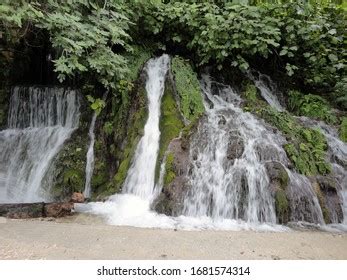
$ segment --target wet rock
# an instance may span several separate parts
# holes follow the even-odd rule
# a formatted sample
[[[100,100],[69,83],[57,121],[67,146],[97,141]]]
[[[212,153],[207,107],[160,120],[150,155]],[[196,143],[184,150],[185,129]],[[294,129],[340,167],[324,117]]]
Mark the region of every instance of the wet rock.
[[[85,200],[85,198],[83,194],[84,193],[74,192],[71,197],[70,202],[75,203],[83,203]]]
[[[222,115],[221,115],[217,117],[219,117],[219,119],[218,124],[221,125],[225,125],[226,123],[226,118]]]
[[[274,192],[276,215],[279,223],[284,224],[288,223],[290,219],[290,205],[288,197],[286,191],[289,181],[289,177],[287,172],[284,166],[279,162],[274,161],[270,162],[266,162],[265,165],[266,170],[269,177],[270,183],[270,187],[273,194]]]
[[[234,160],[241,157],[244,151],[244,141],[240,135],[236,134],[231,134],[229,140],[229,142],[227,152],[227,159],[230,160]]]
[[[168,151],[173,154],[172,170],[176,176],[170,182],[169,184],[163,186],[162,192],[153,204],[153,208],[159,213],[162,213],[167,215],[176,216],[181,212],[183,205],[183,200],[187,191],[188,187],[187,180],[188,176],[189,162],[189,151],[182,148],[182,139],[173,139],[169,146]]]
[[[27,219],[34,218],[55,217],[61,217],[66,216],[71,214],[73,207],[73,203],[66,202],[48,203],[40,202],[42,203],[29,203],[7,204],[0,204],[0,216],[12,219]]]
[[[284,190],[285,190],[288,185],[289,181],[289,177],[287,172],[285,168],[280,162],[273,161],[271,162],[266,162],[265,165],[266,170],[270,180],[270,184],[275,188],[280,188]]]
[[[47,217],[52,217],[56,218],[71,215],[71,212],[74,207],[73,204],[74,203],[53,203],[45,204],[44,207],[44,216]]]
[[[341,223],[343,220],[342,202],[338,194],[337,189],[337,183],[335,179],[331,176],[316,176],[316,181],[313,180],[312,184],[319,201],[322,211],[324,219],[326,223]]]

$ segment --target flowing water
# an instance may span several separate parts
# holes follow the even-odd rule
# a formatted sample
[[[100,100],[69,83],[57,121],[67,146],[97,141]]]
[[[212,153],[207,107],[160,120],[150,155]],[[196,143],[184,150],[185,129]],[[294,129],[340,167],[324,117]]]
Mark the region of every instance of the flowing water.
[[[278,111],[284,111],[284,109],[280,101],[282,98],[279,91],[277,91],[276,86],[272,81],[269,76],[262,74],[258,72],[258,73],[253,74],[249,73],[248,76],[254,83],[256,87],[260,89],[261,95],[267,103]]]
[[[161,101],[164,92],[165,84],[165,80],[169,67],[169,56],[165,55],[158,58],[150,60],[146,66],[147,77],[146,89],[148,100],[148,118],[144,128],[144,134],[137,146],[132,164],[128,172],[123,189],[123,193],[132,194],[141,198],[151,201],[155,192],[155,171],[159,148],[160,133],[159,124]]]
[[[8,122],[8,128],[0,132],[0,202],[25,202],[44,201],[49,200],[49,189],[52,182],[45,182],[45,178],[48,170],[64,143],[78,126],[79,122],[79,102],[78,95],[75,91],[58,88],[20,87],[15,87],[12,92],[9,111]]]
[[[342,203],[342,208],[344,220],[343,219],[343,224],[347,225],[347,144],[340,140],[337,129],[323,122],[310,119],[306,117],[300,117],[299,119],[305,126],[318,129],[325,135],[327,141],[328,147],[328,156],[327,160],[331,163],[333,170],[335,179],[337,183],[337,187]],[[333,222],[337,224],[337,219],[334,219]]]
[[[86,158],[86,165],[85,172],[86,176],[85,183],[85,188],[83,193],[86,198],[90,198],[91,194],[91,181],[93,173],[95,160],[94,155],[95,134],[94,132],[95,128],[96,118],[97,120],[97,115],[96,110],[93,114],[88,134],[90,142],[89,145]],[[103,96],[103,101],[105,102],[108,93],[107,90]]]
[[[85,183],[85,188],[83,193],[86,198],[90,198],[91,194],[91,179],[93,174],[94,166],[94,154],[95,134],[94,132],[97,115],[94,111],[90,126],[88,134],[90,143],[88,148],[86,160],[86,165],[85,172],[86,176]]]
[[[289,194],[292,204],[297,206],[292,214],[291,220],[308,220],[315,223],[323,223],[322,213],[319,204],[308,179],[288,169],[289,161],[282,146],[287,142],[279,133],[274,131],[249,113],[243,112],[240,106],[240,97],[229,87],[212,82],[206,77],[202,87],[206,98],[205,107],[208,121],[203,122],[192,142],[191,157],[193,165],[189,178],[191,190],[185,200],[184,207],[184,214],[188,216],[211,216],[214,220],[223,219],[240,219],[253,223],[276,223],[273,194],[266,166],[273,163],[280,164],[287,171],[289,178]],[[304,204],[301,208],[300,201]],[[234,158],[236,153],[238,158]]]
[[[347,144],[340,140],[338,134],[337,130],[333,127],[321,121],[317,121],[306,117],[299,117],[298,119],[304,126],[312,128],[319,129],[325,136],[329,147],[327,160],[331,163],[334,173],[334,177],[337,182],[337,187],[342,203],[342,208],[344,219],[343,224],[347,225],[347,148]],[[320,215],[318,208],[315,214],[316,218],[314,220],[306,215],[312,215],[307,213],[305,204],[307,203],[307,198],[310,197],[311,202],[318,200],[317,199],[310,182],[305,176],[290,174],[291,180],[296,186],[290,185],[290,195],[292,198],[292,209],[294,209],[294,221],[307,220],[311,221],[313,220],[317,221],[317,219]],[[251,78],[260,91],[263,98],[267,101],[269,105],[278,110],[283,112],[283,108],[279,103],[278,94],[272,81],[266,76],[266,82],[259,82],[261,78],[256,79],[253,75]],[[332,216],[333,223],[337,223],[339,218]],[[331,214],[334,214],[335,209],[331,209]],[[259,73],[259,77],[263,77],[265,76]],[[333,205],[332,208],[337,207]]]

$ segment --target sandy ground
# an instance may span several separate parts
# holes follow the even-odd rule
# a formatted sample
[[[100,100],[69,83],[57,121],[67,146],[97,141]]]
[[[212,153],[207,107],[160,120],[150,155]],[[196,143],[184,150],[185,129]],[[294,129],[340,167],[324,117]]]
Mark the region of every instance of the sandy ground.
[[[241,231],[237,232],[223,231],[181,231],[109,226],[97,221],[91,224],[84,223],[80,221],[67,219],[51,221],[33,220],[5,220],[0,220],[0,259],[343,259],[347,260],[347,234],[343,234],[309,231],[296,231],[280,233]]]

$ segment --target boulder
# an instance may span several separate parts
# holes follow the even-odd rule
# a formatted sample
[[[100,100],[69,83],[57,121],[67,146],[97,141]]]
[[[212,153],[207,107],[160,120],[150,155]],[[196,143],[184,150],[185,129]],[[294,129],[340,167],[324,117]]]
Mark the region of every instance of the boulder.
[[[244,151],[244,141],[240,135],[234,133],[230,135],[228,147],[227,152],[227,159],[230,160],[234,160],[241,157]]]
[[[73,203],[66,202],[48,203],[41,202],[39,203],[28,203],[6,204],[0,204],[0,216],[12,219],[28,219],[32,218],[53,217],[61,217],[66,216],[71,214],[73,207]]]
[[[56,218],[71,215],[71,210],[74,208],[73,203],[68,202],[66,203],[53,203],[45,204],[44,209],[44,217],[52,217]]]
[[[70,202],[75,203],[83,203],[85,201],[85,197],[84,197],[83,193],[78,192],[74,192],[71,197]]]

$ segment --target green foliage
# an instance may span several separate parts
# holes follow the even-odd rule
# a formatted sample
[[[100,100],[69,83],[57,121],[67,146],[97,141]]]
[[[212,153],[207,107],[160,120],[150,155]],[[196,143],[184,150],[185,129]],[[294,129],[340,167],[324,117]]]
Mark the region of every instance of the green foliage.
[[[311,94],[305,95],[299,92],[295,91],[290,91],[288,95],[288,107],[294,114],[302,116],[306,116],[312,118],[325,121],[329,123],[335,123],[337,120],[336,116],[332,112],[330,107],[327,101],[323,98],[319,96]]]
[[[90,108],[96,112],[96,115],[99,115],[101,111],[106,105],[105,101],[99,98],[95,98],[90,95],[87,95],[87,99],[90,103]]]
[[[204,111],[204,107],[201,94],[200,85],[196,74],[192,68],[188,61],[176,56],[172,60],[172,65],[171,67],[173,75],[174,75],[176,88],[180,98],[180,105],[181,111],[184,117],[189,121],[193,121],[201,115]]]
[[[60,2],[56,0],[40,1],[14,1],[4,0],[0,6],[0,20],[5,28],[7,34],[11,34],[12,29],[22,29],[25,25],[25,33],[35,28],[49,33],[51,42],[53,47],[56,51],[54,58],[55,70],[58,74],[58,78],[61,82],[68,77],[72,77],[82,73],[86,73],[92,77],[97,79],[105,88],[116,88],[116,81],[123,78],[127,73],[127,61],[122,55],[113,51],[115,47],[125,50],[130,50],[129,42],[130,37],[127,33],[130,24],[127,9],[116,1],[101,1],[95,0],[89,1],[81,0]]]
[[[326,161],[327,143],[325,137],[319,130],[307,128],[303,126],[293,117],[287,112],[279,112],[271,107],[266,103],[262,101],[258,98],[256,90],[253,85],[246,85],[246,86],[242,94],[247,97],[248,96],[245,109],[257,115],[265,120],[265,121],[279,129],[287,139],[288,143],[283,146],[289,158],[293,163],[297,171],[302,174],[309,176],[319,174],[325,175],[331,172],[331,165]]]
[[[339,131],[340,139],[345,142],[347,143],[347,117],[343,117],[341,123]]]
[[[327,144],[325,137],[319,130],[306,128],[301,125],[287,112],[279,112],[268,106],[260,109],[257,113],[269,123],[276,127],[286,136],[289,143],[284,146],[285,149],[288,156],[294,164],[295,168],[302,174],[307,175],[311,175],[320,174],[324,175],[331,172],[331,165],[324,159],[326,158]]]
[[[341,7],[326,5],[312,5],[305,3],[292,3],[254,6],[240,5],[227,1],[223,4],[212,1],[168,1],[170,2],[152,7],[147,4],[146,11],[142,15],[139,22],[143,23],[144,29],[154,35],[165,39],[167,44],[179,49],[186,48],[200,65],[212,63],[217,65],[220,70],[224,66],[238,67],[241,71],[246,71],[252,63],[256,65],[261,61],[270,67],[272,71],[287,74],[287,78],[292,81],[297,81],[316,90],[325,90],[332,91],[336,83],[345,76],[346,68],[346,49],[344,45],[346,41],[346,25],[345,12]]]

